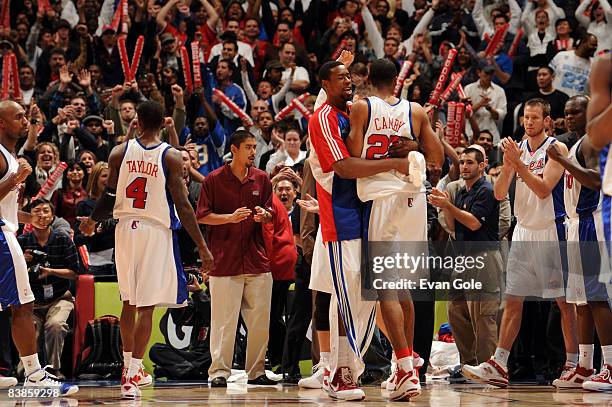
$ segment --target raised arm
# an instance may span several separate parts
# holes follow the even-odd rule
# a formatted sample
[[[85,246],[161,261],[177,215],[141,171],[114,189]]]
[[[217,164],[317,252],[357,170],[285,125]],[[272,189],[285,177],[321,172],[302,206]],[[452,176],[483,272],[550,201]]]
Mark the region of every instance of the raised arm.
[[[591,99],[588,105],[587,112],[587,133],[591,144],[596,150],[600,150],[612,141],[612,98],[610,92],[610,78],[612,70],[612,59],[610,53],[604,56],[596,58],[592,65],[589,79],[591,94]]]

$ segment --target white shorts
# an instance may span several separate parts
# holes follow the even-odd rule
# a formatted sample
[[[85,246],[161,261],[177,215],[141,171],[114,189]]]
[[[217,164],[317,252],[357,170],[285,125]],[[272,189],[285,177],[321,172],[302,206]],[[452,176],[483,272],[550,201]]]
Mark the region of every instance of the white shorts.
[[[601,268],[602,253],[605,249],[603,243],[603,225],[600,211],[590,214],[584,215],[579,218],[571,218],[566,220],[568,245],[568,273],[566,293],[566,299],[568,303],[574,303],[578,305],[584,305],[591,301],[608,301],[611,305],[612,284],[604,284],[599,281],[599,275]]]
[[[330,294],[333,292],[334,288],[330,268],[328,248],[326,244],[322,240],[321,228],[319,226],[314,244],[311,269],[311,275],[309,285],[309,289]]]
[[[119,220],[115,232],[115,252],[118,283],[122,300],[138,307],[151,306],[181,307],[186,305],[188,294],[186,287],[186,278],[182,265],[176,232],[155,223],[142,219],[127,218]]]
[[[34,295],[30,287],[27,267],[22,250],[14,233],[9,231],[5,231],[5,227],[0,227],[0,310],[6,309],[12,305],[20,305],[29,303],[34,301]]]
[[[554,223],[547,228],[539,230],[526,229],[518,223],[515,227],[512,238],[512,243],[508,257],[506,283],[506,294],[523,297],[558,298],[565,296],[563,273],[563,264],[561,254],[561,248],[559,244],[559,233],[562,233],[561,240],[565,239],[564,225]]]

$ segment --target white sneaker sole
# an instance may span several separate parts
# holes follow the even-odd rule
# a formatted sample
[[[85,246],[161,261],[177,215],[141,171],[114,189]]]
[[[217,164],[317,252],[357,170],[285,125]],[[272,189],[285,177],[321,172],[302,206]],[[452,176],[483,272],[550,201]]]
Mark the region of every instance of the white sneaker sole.
[[[336,400],[353,401],[360,401],[364,399],[365,399],[365,394],[363,391],[359,392],[355,392],[351,394],[347,394],[337,393],[330,390],[328,394],[331,398]]]
[[[18,381],[16,378],[12,377],[3,377],[1,378],[0,379],[0,388],[7,388],[12,387],[17,385]]]
[[[465,365],[462,370],[463,376],[467,378],[482,384],[487,384],[495,386],[501,388],[508,388],[508,382],[502,379],[491,379],[483,378],[473,373],[467,369],[466,370]]]
[[[590,381],[586,381],[588,382],[583,383],[582,388],[589,391],[598,392],[612,392],[612,385],[602,385],[602,384]]]

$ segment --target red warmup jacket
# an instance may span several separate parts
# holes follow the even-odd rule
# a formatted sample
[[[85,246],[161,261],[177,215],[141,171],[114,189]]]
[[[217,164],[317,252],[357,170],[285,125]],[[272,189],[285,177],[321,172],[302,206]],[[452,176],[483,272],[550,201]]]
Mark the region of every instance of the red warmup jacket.
[[[265,247],[268,254],[272,276],[274,281],[290,280],[294,280],[295,276],[295,267],[297,260],[297,251],[293,235],[292,227],[286,210],[282,203],[276,195],[272,193],[272,206],[274,210],[273,221],[264,224],[263,233]]]

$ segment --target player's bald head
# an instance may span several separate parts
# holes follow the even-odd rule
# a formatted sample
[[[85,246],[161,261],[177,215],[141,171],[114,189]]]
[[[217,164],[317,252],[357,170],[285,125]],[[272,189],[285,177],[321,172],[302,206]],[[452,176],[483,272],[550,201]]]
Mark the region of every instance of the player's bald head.
[[[13,101],[10,100],[0,101],[0,119],[4,119],[10,116],[11,116],[18,111],[23,109],[19,104]]]

